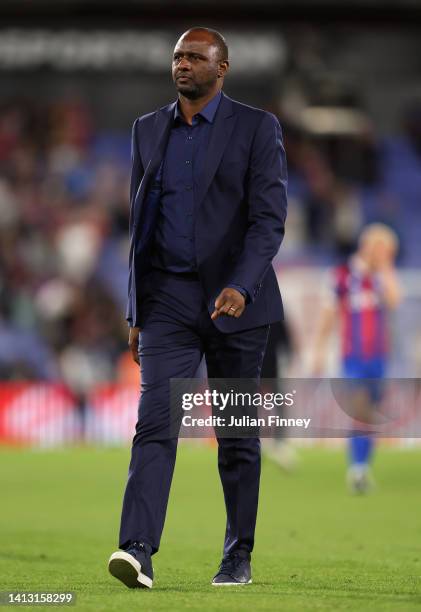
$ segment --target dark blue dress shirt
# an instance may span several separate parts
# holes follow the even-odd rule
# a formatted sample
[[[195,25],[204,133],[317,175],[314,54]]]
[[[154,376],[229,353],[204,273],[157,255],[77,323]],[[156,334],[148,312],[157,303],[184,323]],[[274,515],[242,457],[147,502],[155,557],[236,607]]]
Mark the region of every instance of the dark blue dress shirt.
[[[160,205],[152,254],[152,264],[154,268],[176,273],[196,272],[197,268],[194,245],[195,199],[204,166],[205,157],[213,121],[221,98],[220,91],[200,112],[193,116],[192,126],[185,122],[180,112],[178,102],[175,108],[173,124],[170,133],[165,155],[151,189],[155,194],[160,193]],[[229,285],[239,290],[247,298],[247,292],[242,288],[235,285]]]

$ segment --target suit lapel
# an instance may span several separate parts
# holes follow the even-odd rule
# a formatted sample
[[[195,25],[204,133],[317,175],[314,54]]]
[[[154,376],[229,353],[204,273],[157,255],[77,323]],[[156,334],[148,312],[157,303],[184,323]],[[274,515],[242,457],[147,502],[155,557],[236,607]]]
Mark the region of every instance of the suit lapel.
[[[217,110],[211,132],[206,154],[204,168],[200,182],[196,198],[196,206],[200,205],[208,190],[217,169],[220,163],[222,156],[231,136],[234,126],[236,117],[233,111],[232,100],[222,93],[221,101]]]
[[[139,206],[141,205],[147,192],[148,187],[151,179],[156,173],[163,158],[167,144],[174,114],[174,110],[176,102],[175,102],[157,111],[154,122],[152,137],[155,142],[151,149],[151,155],[146,167],[144,175],[139,187],[136,197]]]

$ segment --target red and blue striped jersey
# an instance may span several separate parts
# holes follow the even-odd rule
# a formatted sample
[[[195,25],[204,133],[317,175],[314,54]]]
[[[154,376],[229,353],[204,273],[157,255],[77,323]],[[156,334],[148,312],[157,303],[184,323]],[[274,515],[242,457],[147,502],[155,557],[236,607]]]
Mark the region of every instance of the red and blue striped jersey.
[[[334,289],[336,300],[339,305],[342,354],[343,359],[351,358],[363,361],[387,357],[389,349],[387,317],[386,310],[383,302],[381,286],[378,277],[374,274],[366,271],[357,259],[353,256],[347,264],[337,267],[334,272]]]

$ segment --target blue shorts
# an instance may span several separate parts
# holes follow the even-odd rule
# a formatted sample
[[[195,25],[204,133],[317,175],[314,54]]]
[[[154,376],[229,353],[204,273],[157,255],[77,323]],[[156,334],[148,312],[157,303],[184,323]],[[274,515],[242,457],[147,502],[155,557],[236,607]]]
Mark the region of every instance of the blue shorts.
[[[343,377],[353,379],[352,388],[357,389],[365,389],[370,397],[371,401],[377,403],[382,399],[383,391],[383,384],[386,368],[386,362],[384,358],[375,358],[368,360],[364,360],[353,357],[346,357],[343,362]]]

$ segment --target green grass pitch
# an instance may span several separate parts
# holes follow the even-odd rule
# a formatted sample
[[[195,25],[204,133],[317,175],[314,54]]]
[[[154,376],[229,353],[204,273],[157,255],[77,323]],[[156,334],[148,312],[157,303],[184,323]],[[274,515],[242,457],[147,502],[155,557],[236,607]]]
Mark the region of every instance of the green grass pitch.
[[[126,589],[107,573],[107,559],[116,547],[120,510],[129,457],[129,449],[76,449],[57,451],[0,450],[1,503],[0,508],[0,591],[75,591],[78,595],[75,609],[96,611],[165,610],[237,611],[242,609],[295,611],[312,610],[354,610],[409,611],[421,608],[421,451],[380,448],[375,461],[376,491],[367,497],[351,497],[344,486],[345,456],[343,451],[317,448],[300,450],[300,462],[295,473],[287,475],[268,459],[263,461],[260,505],[253,562],[253,584],[245,587],[218,589],[209,585],[220,561],[224,524],[223,500],[217,472],[215,448],[180,444],[169,509],[160,552],[154,558],[155,582],[152,591]]]

